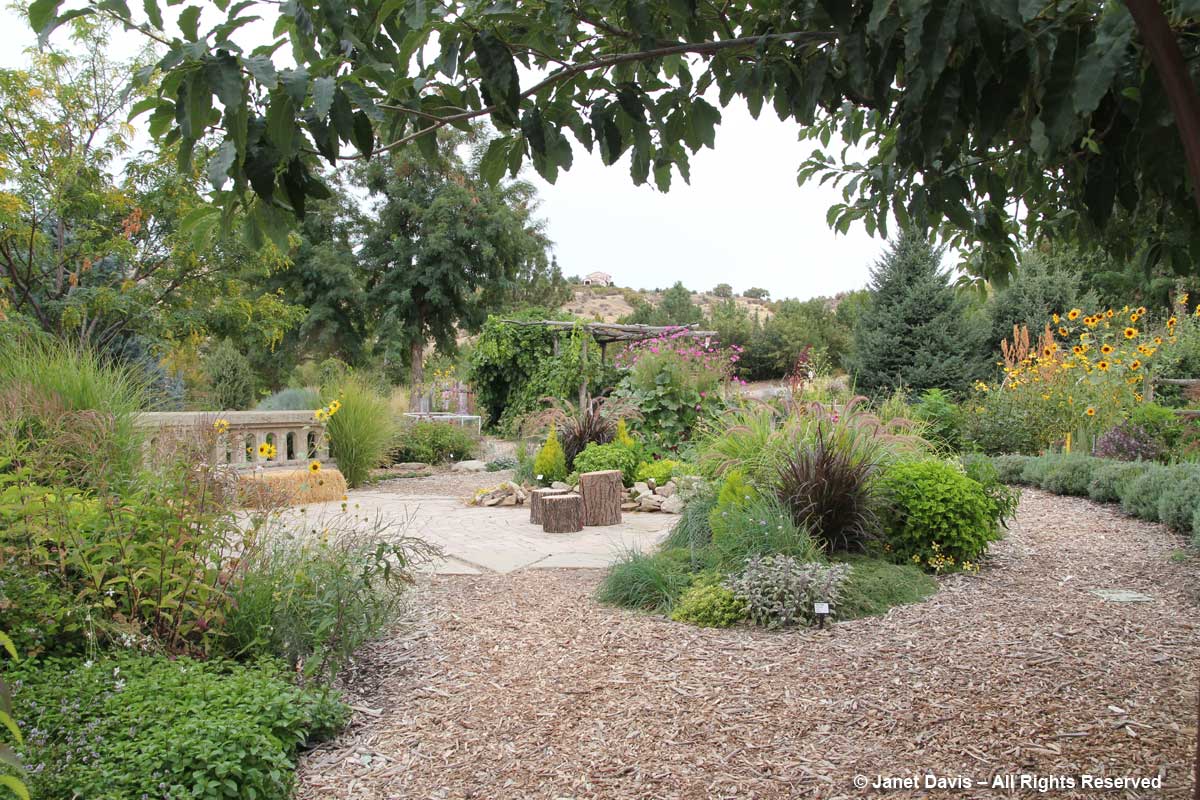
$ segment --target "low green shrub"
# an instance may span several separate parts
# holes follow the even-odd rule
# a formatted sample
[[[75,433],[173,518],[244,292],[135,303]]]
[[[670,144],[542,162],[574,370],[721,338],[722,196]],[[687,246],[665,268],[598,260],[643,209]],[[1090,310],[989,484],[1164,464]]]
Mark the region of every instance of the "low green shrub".
[[[433,555],[428,545],[382,526],[368,534],[353,530],[332,530],[329,525],[347,524],[322,520],[323,530],[313,529],[296,538],[274,535],[242,561],[243,576],[231,589],[232,607],[226,618],[220,645],[224,652],[239,659],[278,658],[307,677],[328,684],[361,645],[395,625],[404,610],[404,591],[412,581],[412,567]]]
[[[761,495],[741,506],[730,505],[721,518],[721,529],[719,534],[715,531],[706,557],[713,566],[727,570],[738,570],[749,558],[756,556],[786,555],[802,562],[817,561],[823,558],[821,546],[806,530],[796,524],[787,508],[774,497]]]
[[[292,387],[276,392],[260,401],[257,405],[257,409],[266,411],[305,410],[313,410],[321,406],[322,402],[320,394],[317,390],[309,388],[296,388]]]
[[[746,478],[740,469],[728,469],[725,474],[716,496],[716,502],[709,512],[709,526],[714,540],[721,538],[726,530],[728,519],[733,512],[744,508],[761,497],[760,493]]]
[[[756,624],[772,628],[800,624],[810,624],[815,620],[814,607],[815,602],[827,602],[836,610],[842,585],[850,569],[844,564],[829,565],[812,562],[802,562],[786,555],[777,555],[750,558],[741,573],[729,580],[728,586],[745,605],[747,618]]]
[[[1195,510],[1192,523],[1193,527],[1193,532],[1192,543],[1193,547],[1200,548],[1200,505]]]
[[[330,403],[326,426],[331,455],[350,487],[358,487],[368,479],[372,470],[384,464],[395,440],[397,430],[388,402],[367,379],[351,372],[338,385],[335,393],[337,399]]]
[[[686,562],[671,557],[662,552],[654,555],[648,555],[636,550],[628,550],[611,567],[598,588],[596,596],[599,603],[623,607],[663,612],[669,609],[689,586],[692,580]]]
[[[1177,447],[1185,425],[1174,409],[1168,408],[1151,402],[1138,404],[1130,414],[1129,422],[1139,427],[1156,440],[1164,451],[1169,452]]]
[[[913,409],[915,418],[926,425],[924,437],[945,451],[956,452],[962,449],[966,417],[963,411],[946,392],[940,389],[926,389]]]
[[[617,442],[606,444],[588,444],[574,459],[574,470],[579,473],[598,471],[617,470],[621,472],[624,485],[631,486],[635,481],[638,464],[638,458],[635,452]]]
[[[1193,530],[1196,509],[1200,509],[1200,464],[1181,464],[1170,468],[1173,477],[1163,488],[1158,501],[1158,519],[1175,531],[1186,534],[1200,532],[1200,528]]]
[[[1043,457],[1048,461],[1040,486],[1044,489],[1057,494],[1076,496],[1087,496],[1090,484],[1096,470],[1103,464],[1103,460],[1082,454],[1061,454]]]
[[[1096,468],[1088,488],[1088,496],[1093,500],[1101,502],[1119,502],[1128,484],[1143,474],[1151,464],[1147,462],[1106,460]]]
[[[82,651],[86,643],[85,610],[77,603],[75,591],[53,570],[18,564],[6,563],[0,566],[0,631],[7,631],[16,649],[24,658],[35,657],[43,654],[64,655]]]
[[[1017,484],[1022,482],[1022,473],[1027,463],[1031,457],[1017,454],[1007,454],[992,457],[992,461],[997,471],[999,479],[1006,484]]]
[[[501,456],[487,462],[485,466],[487,472],[495,472],[507,470],[516,470],[519,466],[518,458],[505,456]]]
[[[841,595],[836,610],[838,619],[846,620],[883,614],[895,606],[921,602],[933,595],[938,589],[936,580],[919,568],[911,564],[898,564],[865,556],[843,556],[838,559],[850,565],[850,573],[841,588]]]
[[[550,425],[546,440],[538,451],[533,462],[533,471],[535,480],[545,485],[565,480],[568,474],[568,469],[564,451],[558,439],[555,425]]]
[[[418,422],[401,429],[390,456],[392,463],[407,462],[417,462],[429,464],[440,464],[452,461],[468,460],[474,458],[479,448],[479,442],[473,431],[458,425],[436,422]]]
[[[1008,522],[1015,517],[1019,505],[1021,494],[1020,490],[1009,486],[1002,479],[999,471],[992,458],[978,454],[965,454],[961,459],[964,472],[968,477],[981,485],[994,506],[995,514],[1001,525],[1007,527]]]
[[[642,461],[637,467],[635,475],[635,481],[647,481],[652,479],[659,485],[665,484],[678,474],[684,474],[680,471],[684,466],[682,462],[670,459],[662,459],[649,462]]]
[[[1170,469],[1163,465],[1149,465],[1141,475],[1128,481],[1123,484],[1120,499],[1122,510],[1129,515],[1151,522],[1159,521],[1159,501],[1165,491],[1174,477]]]
[[[218,660],[199,662],[184,658],[125,655],[92,663],[75,660],[27,661],[8,671],[4,678],[12,688],[15,714],[26,734],[19,751],[33,797],[126,800],[130,798],[284,800],[291,797],[295,753],[299,747],[329,736],[347,720],[349,709],[330,693],[300,690],[288,682],[284,668],[267,664],[249,666]]]
[[[1022,470],[1020,478],[1020,483],[1037,487],[1041,487],[1045,480],[1045,478],[1052,465],[1050,457],[1043,455],[1031,457],[1027,460]]]
[[[745,602],[726,587],[709,583],[703,583],[699,585],[693,585],[682,594],[671,613],[671,620],[688,623],[702,627],[730,627],[745,618],[747,613]]]
[[[938,572],[971,568],[985,554],[990,543],[999,538],[999,512],[980,484],[945,462],[930,459],[893,464],[883,474],[879,482],[886,544],[894,558]]]

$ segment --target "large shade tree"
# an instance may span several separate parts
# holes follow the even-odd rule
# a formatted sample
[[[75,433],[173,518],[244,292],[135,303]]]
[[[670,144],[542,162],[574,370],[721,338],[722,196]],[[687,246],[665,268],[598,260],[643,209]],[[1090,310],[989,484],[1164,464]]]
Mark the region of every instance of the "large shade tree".
[[[64,21],[86,14],[115,18],[159,44],[163,57],[137,75],[152,95],[140,105],[154,134],[177,145],[180,165],[188,167],[197,144],[214,131],[222,140],[208,171],[220,207],[248,209],[251,230],[283,238],[291,214],[303,215],[307,199],[326,195],[315,161],[336,165],[413,144],[432,154],[438,130],[487,116],[500,131],[480,167],[492,182],[528,161],[550,182],[571,165],[577,147],[599,152],[607,164],[629,155],[633,180],[667,188],[676,174],[687,181],[691,154],[714,141],[721,105],[740,95],[755,116],[766,110],[801,124],[821,146],[800,168],[799,178],[841,181],[847,201],[830,209],[829,222],[841,230],[860,219],[870,231],[885,231],[890,218],[943,236],[974,255],[972,266],[982,276],[1004,276],[1014,263],[1021,237],[1094,235],[1115,215],[1134,218],[1143,236],[1116,245],[1189,271],[1200,261],[1200,105],[1192,73],[1200,63],[1195,0],[1049,3],[1032,0],[846,0],[697,3],[656,0],[503,3],[448,0],[308,0],[184,3],[173,26],[159,0],[130,5],[118,0],[33,0],[28,7],[31,24],[46,38]],[[275,20],[274,40],[251,43],[245,23],[263,17]],[[834,134],[871,154],[859,162],[851,150],[826,152]],[[202,30],[201,10],[223,18]],[[296,65],[285,67],[284,44]]]
[[[530,205],[514,201],[515,196],[533,195],[528,184],[503,184],[493,187],[481,182],[457,154],[451,138],[433,158],[402,152],[377,159],[363,171],[365,186],[377,202],[364,236],[359,259],[367,272],[368,300],[379,348],[391,360],[407,358],[413,386],[423,383],[424,349],[431,340],[442,350],[453,350],[458,332],[476,330],[491,310],[504,306],[512,295],[549,269],[546,239],[530,215]]]

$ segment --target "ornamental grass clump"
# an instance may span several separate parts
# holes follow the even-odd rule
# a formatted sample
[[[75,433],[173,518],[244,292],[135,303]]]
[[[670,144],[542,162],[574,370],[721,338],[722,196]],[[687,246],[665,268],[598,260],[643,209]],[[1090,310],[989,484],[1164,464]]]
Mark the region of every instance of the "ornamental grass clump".
[[[536,427],[554,425],[563,450],[568,471],[575,470],[575,458],[591,444],[603,445],[613,442],[617,437],[619,425],[624,430],[624,419],[638,419],[640,415],[635,404],[626,398],[596,397],[581,406],[558,398],[547,397],[542,400],[550,407],[534,418],[533,423]],[[626,430],[624,437],[633,443]]]
[[[622,607],[664,612],[668,610],[688,587],[692,580],[686,563],[662,553],[648,555],[636,550],[628,550],[612,565],[597,590],[596,598],[600,603]]]
[[[721,533],[715,532],[706,557],[713,566],[727,570],[737,570],[749,557],[781,554],[803,561],[817,561],[823,557],[821,546],[804,527],[796,524],[788,509],[775,498],[768,495],[757,497],[744,505],[730,507],[723,520]]]
[[[859,401],[852,401],[839,411],[818,404],[808,408],[805,423],[792,436],[779,456],[775,484],[776,494],[788,509],[795,523],[805,528],[832,552],[863,551],[877,535],[878,525],[874,506],[873,485],[882,464],[889,455],[885,450],[890,446],[900,450],[918,447],[916,438],[896,431],[900,421],[894,420],[886,425],[864,410]]]
[[[748,559],[742,572],[729,580],[726,585],[745,605],[747,618],[753,623],[770,628],[812,624],[815,620],[814,604],[820,602],[829,604],[835,611],[842,586],[850,572],[850,567],[843,564],[828,565],[814,562],[803,562],[786,555],[777,554],[772,556],[756,556]]]
[[[326,407],[313,413],[316,418],[325,422],[331,455],[351,488],[356,488],[366,482],[372,470],[386,463],[397,434],[397,427],[391,415],[387,399],[380,394],[370,382],[352,372],[340,382],[336,391],[336,398]]]

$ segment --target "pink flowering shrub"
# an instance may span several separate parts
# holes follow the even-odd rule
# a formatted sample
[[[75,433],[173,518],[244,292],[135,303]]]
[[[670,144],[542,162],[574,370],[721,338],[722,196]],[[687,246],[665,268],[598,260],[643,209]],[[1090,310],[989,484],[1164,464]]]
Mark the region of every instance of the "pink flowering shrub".
[[[722,348],[715,340],[696,338],[684,327],[654,338],[630,344],[615,358],[615,365],[625,372],[618,389],[619,394],[629,397],[637,403],[643,416],[636,426],[655,449],[673,451],[691,436],[700,421],[717,413],[723,405],[724,386],[730,382],[744,382],[732,375],[734,366],[741,357],[741,347]]]

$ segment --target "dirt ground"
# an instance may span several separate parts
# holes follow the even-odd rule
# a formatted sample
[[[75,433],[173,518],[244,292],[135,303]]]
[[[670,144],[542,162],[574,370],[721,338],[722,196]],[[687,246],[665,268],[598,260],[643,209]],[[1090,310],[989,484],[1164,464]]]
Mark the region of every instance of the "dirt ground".
[[[594,570],[531,570],[496,576],[437,576],[420,589],[413,626],[368,649],[349,684],[356,717],[348,732],[304,755],[299,775],[300,798],[773,798],[956,797],[1183,798],[1189,796],[1197,701],[1197,561],[1178,555],[1184,543],[1161,527],[1131,520],[1110,507],[1028,491],[1013,528],[978,575],[944,577],[939,593],[925,603],[894,609],[885,616],[842,623],[823,631],[705,630],[599,605],[590,598],[602,573]],[[972,780],[973,789],[859,789],[854,780],[913,777],[922,785],[926,775]],[[1163,789],[1084,789],[1083,775],[1163,779]],[[1149,603],[1105,603],[1091,589],[1130,589],[1153,597]],[[1022,775],[1076,787],[1043,792],[1021,787]],[[978,788],[1010,774],[1016,788]]]

